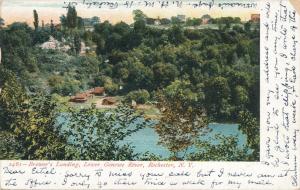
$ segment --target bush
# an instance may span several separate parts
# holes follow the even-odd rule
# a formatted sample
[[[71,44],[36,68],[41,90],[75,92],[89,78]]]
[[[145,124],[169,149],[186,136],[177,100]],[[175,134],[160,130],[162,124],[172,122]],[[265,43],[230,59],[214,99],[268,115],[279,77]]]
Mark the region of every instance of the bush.
[[[150,95],[148,91],[143,89],[142,90],[132,91],[126,95],[125,100],[125,101],[129,103],[133,100],[140,104],[143,104],[150,100]]]

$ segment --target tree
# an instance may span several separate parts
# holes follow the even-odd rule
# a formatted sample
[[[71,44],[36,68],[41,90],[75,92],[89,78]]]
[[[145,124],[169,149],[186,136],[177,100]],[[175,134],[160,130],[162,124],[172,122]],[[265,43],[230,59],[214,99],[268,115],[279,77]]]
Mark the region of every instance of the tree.
[[[19,160],[22,158],[22,154],[18,152],[18,149],[20,149],[20,145],[16,140],[14,136],[10,133],[5,131],[1,131],[0,134],[0,159],[3,160]]]
[[[16,145],[10,149],[6,149],[7,153],[11,152],[12,150],[23,159],[66,159],[65,151],[66,145],[66,139],[58,133],[59,128],[55,128],[55,123],[57,118],[56,105],[51,100],[49,96],[39,96],[32,98],[28,97],[24,92],[24,90],[18,82],[13,74],[5,70],[1,70],[1,87],[2,89],[0,95],[0,121],[1,133],[5,138],[11,136],[12,145]]]
[[[161,87],[165,87],[175,80],[175,79],[179,74],[178,70],[177,70],[176,66],[173,65],[169,63],[165,63],[162,62],[154,64],[152,68],[154,76],[154,80],[156,85],[156,87],[160,88]]]
[[[234,90],[233,99],[236,105],[242,109],[245,108],[246,105],[249,101],[248,93],[246,89],[244,87],[240,86],[236,86]]]
[[[134,101],[139,104],[145,104],[148,100],[149,102],[150,96],[150,95],[148,91],[143,89],[142,90],[132,91],[126,95],[125,100],[128,103],[132,103],[130,102]]]
[[[77,27],[80,29],[84,28],[84,21],[82,17],[77,17]]]
[[[33,22],[35,30],[38,30],[39,25],[39,21],[38,14],[36,10],[33,11],[34,17],[34,24]]]
[[[244,26],[244,30],[249,33],[251,30],[251,22],[249,21],[245,23]]]
[[[248,55],[249,49],[249,45],[250,47],[249,40],[242,40],[237,43],[236,52],[239,58],[240,57],[245,56],[247,53]]]
[[[55,31],[55,27],[52,19],[51,18],[50,30],[52,35],[53,35]]]
[[[230,115],[230,107],[229,102],[230,94],[230,90],[227,79],[223,77],[215,77],[206,81],[204,85],[205,99],[206,108],[209,116],[214,118],[218,120],[222,120],[227,119]]]
[[[176,45],[178,45],[186,41],[186,37],[185,37],[183,29],[178,25],[174,25],[169,31],[169,38],[170,42]]]
[[[171,21],[172,25],[179,25],[185,23],[177,17],[176,16],[172,16],[174,17],[171,17]]]
[[[94,78],[94,84],[97,86],[103,86],[105,88],[105,92],[110,95],[116,95],[119,90],[119,85],[115,83],[114,82],[110,77],[103,75],[101,75]]]
[[[129,73],[127,80],[128,81],[127,88],[131,90],[142,89],[146,87],[150,89],[151,88],[153,87],[152,82],[153,84],[153,74],[152,70],[148,67],[146,66],[138,60],[130,58],[129,57],[125,63],[125,67],[128,69]]]
[[[146,21],[147,16],[140,10],[134,10],[133,13],[133,17],[135,22],[138,21],[142,20],[145,21]]]
[[[10,25],[4,30],[1,33],[0,38],[0,42],[2,50],[2,63],[5,69],[9,69],[19,75],[27,71],[34,71],[36,68],[36,62],[35,57],[32,52],[32,42],[33,32],[31,28],[25,23],[19,23],[17,22]]]
[[[147,16],[140,10],[135,10],[133,11],[134,19],[134,35],[133,35],[130,43],[131,43],[133,47],[136,46],[137,46],[141,43],[144,36],[144,34],[146,31],[146,20]]]
[[[67,141],[66,137],[60,134],[60,127],[56,127],[57,116],[56,107],[57,107],[55,103],[51,101],[51,97],[43,95],[34,97],[28,100],[28,102],[20,112],[13,122],[12,127],[14,135],[17,141],[21,143],[19,152],[21,152],[23,156],[22,159],[28,159],[32,160],[36,159],[43,160],[62,160],[69,159],[68,154],[68,150]]]
[[[81,39],[79,35],[77,33],[74,37],[74,49],[76,54],[79,54],[81,51]]]
[[[80,111],[69,108],[69,113],[65,116],[66,118],[63,123],[66,127],[65,135],[69,136],[74,139],[72,145],[76,151],[72,159],[85,160],[135,160],[137,155],[133,153],[133,149],[130,145],[121,143],[124,138],[134,133],[140,129],[148,125],[148,120],[143,119],[142,115],[135,113],[133,109],[128,108],[127,106],[121,105],[117,109],[103,112],[98,110],[94,107],[82,109]]]
[[[208,123],[207,124],[206,112],[202,105],[197,101],[197,94],[194,93],[189,89],[190,83],[186,81],[181,82],[179,81],[175,81],[163,91],[158,91],[156,98],[157,102],[158,102],[157,106],[161,113],[161,118],[158,123],[155,127],[156,132],[159,134],[159,144],[160,144],[168,148],[172,154],[171,159],[178,160],[182,159],[185,155],[181,156],[178,154],[183,151],[186,152],[189,147],[194,144],[202,130],[206,128]]]
[[[167,25],[171,24],[171,20],[166,18],[162,18],[161,20],[160,18],[160,23],[163,25]]]
[[[77,12],[75,7],[70,6],[69,5],[67,14],[66,19],[66,26],[71,29],[73,29],[77,27],[78,21]]]
[[[10,71],[6,69],[3,69],[3,67],[0,67],[0,90],[1,88],[0,95],[0,129],[3,130],[10,130],[12,125],[20,110],[26,99],[26,94],[24,93],[24,89],[19,83],[17,80],[16,76]]]
[[[259,160],[260,140],[260,129],[258,120],[248,111],[241,111],[239,114],[239,123],[240,121],[239,130],[241,130],[246,136],[247,134],[247,146],[252,149],[252,153],[249,159],[252,160]]]
[[[60,22],[63,28],[65,29],[67,26],[67,20],[65,15],[61,15],[63,16],[60,16]]]
[[[188,18],[186,22],[186,25],[189,26],[197,26],[201,25],[202,21],[202,19],[198,18]]]
[[[70,77],[55,76],[57,75],[49,77],[48,82],[48,83],[50,87],[51,93],[56,93],[65,96],[69,96],[69,95],[77,93],[80,89],[79,87],[81,83],[80,82],[80,81],[73,79],[68,78]]]
[[[197,140],[196,145],[197,151],[188,155],[188,160],[197,161],[246,161],[249,159],[249,155],[248,150],[246,147],[239,147],[238,142],[238,138],[234,136],[225,136],[220,134],[216,134],[212,139],[211,137],[207,140]],[[211,142],[214,141],[213,143]]]
[[[212,59],[206,62],[205,63],[202,68],[205,73],[207,73],[207,75],[212,77],[213,76],[218,76],[221,70],[219,65],[215,59]]]

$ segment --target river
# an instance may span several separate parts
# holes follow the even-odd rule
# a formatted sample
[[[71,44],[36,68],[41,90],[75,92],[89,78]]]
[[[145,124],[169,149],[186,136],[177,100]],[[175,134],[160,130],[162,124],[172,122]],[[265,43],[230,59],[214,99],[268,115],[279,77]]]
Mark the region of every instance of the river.
[[[137,153],[143,153],[147,151],[154,154],[162,156],[162,158],[166,158],[171,155],[167,148],[157,144],[159,137],[158,135],[153,128],[148,127],[143,129],[142,129],[128,137],[124,139],[124,143],[129,143],[133,145],[134,147],[134,152]],[[212,130],[203,136],[200,136],[199,139],[206,140],[207,140],[214,144],[219,143],[215,140],[214,136],[217,134],[221,134],[225,136],[237,136],[238,138],[238,145],[241,147],[246,144],[246,139],[247,137],[242,132],[238,130],[238,124],[225,124],[215,123],[211,123],[207,126]],[[192,153],[196,149],[192,147],[188,149],[187,153]]]
[[[158,144],[159,136],[156,132],[152,127],[146,127],[132,134],[124,139],[120,144],[131,144],[134,148],[134,153],[142,154],[146,152],[152,153],[156,155],[160,155],[163,158],[169,158],[170,154],[169,150],[161,145]],[[209,141],[213,144],[218,144],[217,140],[213,137],[217,134],[220,134],[226,136],[237,136],[238,140],[238,146],[242,147],[242,146],[246,144],[247,137],[238,129],[238,124],[229,124],[215,123],[211,123],[207,126],[210,130],[205,135],[199,136],[199,139]],[[58,117],[58,123],[63,123],[67,120],[64,113],[64,117]],[[61,131],[65,134],[68,129],[66,125],[62,125]],[[191,153],[195,151],[195,147],[190,147],[186,153]],[[70,136],[68,138],[71,143],[74,139]],[[129,126],[133,128],[133,125]],[[150,122],[154,125],[154,123]]]

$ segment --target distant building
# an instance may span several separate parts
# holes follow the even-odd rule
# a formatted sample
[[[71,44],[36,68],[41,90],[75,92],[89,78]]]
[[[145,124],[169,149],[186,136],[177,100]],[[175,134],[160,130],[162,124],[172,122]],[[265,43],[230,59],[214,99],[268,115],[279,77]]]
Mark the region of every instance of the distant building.
[[[51,35],[49,39],[47,42],[45,42],[39,46],[40,48],[45,49],[60,50],[64,52],[66,52],[72,48],[68,45],[65,45],[61,42],[60,42],[53,37]]]
[[[100,18],[96,16],[95,16],[91,18],[83,18],[83,24],[85,29],[89,31],[93,31],[94,29],[94,25],[99,24],[100,22]]]
[[[251,21],[254,22],[260,22],[260,14],[251,14]]]
[[[93,90],[92,94],[99,96],[104,95],[105,94],[105,90],[104,87],[95,87]]]
[[[82,103],[86,102],[88,99],[88,95],[85,93],[78,93],[80,94],[76,94],[76,95],[71,97],[70,100],[71,102]]]
[[[85,27],[88,27],[93,26],[100,23],[100,18],[96,16],[95,16],[91,18],[83,18],[83,22]]]
[[[159,19],[157,19],[154,21],[154,25],[159,26],[157,25],[161,25],[161,23]]]
[[[185,22],[186,20],[186,16],[184,15],[177,15],[177,19],[181,22]]]
[[[102,105],[115,105],[117,102],[118,101],[114,98],[112,97],[108,97],[104,99],[103,98]]]
[[[203,24],[209,24],[211,20],[212,19],[210,15],[206,14],[201,17],[202,23]]]
[[[98,96],[105,95],[105,91],[104,87],[96,87],[91,89],[84,91],[86,92],[77,93],[75,96],[71,96],[71,97],[69,101],[72,102],[81,103],[86,102],[89,98],[94,96],[94,95]]]

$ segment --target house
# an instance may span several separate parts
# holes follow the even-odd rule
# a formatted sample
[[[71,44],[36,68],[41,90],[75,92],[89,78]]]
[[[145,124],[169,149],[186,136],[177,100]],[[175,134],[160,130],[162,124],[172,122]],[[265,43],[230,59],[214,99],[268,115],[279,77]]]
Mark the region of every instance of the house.
[[[86,93],[80,93],[76,94],[76,95],[71,97],[69,101],[79,103],[83,103],[87,101],[88,99],[88,94]]]
[[[83,22],[85,30],[89,31],[93,31],[94,29],[94,25],[99,24],[100,22],[100,18],[96,16],[95,17],[89,18],[83,18]]]
[[[106,97],[108,98],[104,98],[102,102],[102,105],[114,105],[118,102],[117,101],[115,98],[111,97]]]
[[[184,15],[177,15],[177,19],[181,22],[185,22],[186,20],[186,16]]]
[[[260,14],[251,14],[251,21],[254,22],[260,22]]]
[[[158,26],[162,24],[161,23],[159,19],[155,19],[154,21],[154,25]]]
[[[64,44],[60,42],[53,37],[51,35],[49,39],[47,42],[45,42],[39,46],[40,48],[45,49],[60,50],[64,52],[66,52],[72,48],[68,45],[62,45]]]
[[[104,95],[105,94],[105,90],[104,87],[95,87],[93,90],[92,94],[99,96]]]
[[[49,39],[47,42],[45,42],[39,46],[43,49],[58,49],[60,45],[60,42],[53,37],[51,35]]]
[[[83,22],[85,27],[93,27],[95,25],[100,23],[100,18],[96,16],[95,16],[91,18],[83,18]]]

